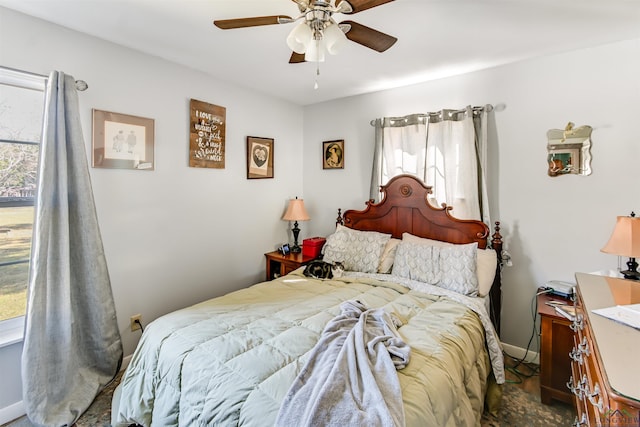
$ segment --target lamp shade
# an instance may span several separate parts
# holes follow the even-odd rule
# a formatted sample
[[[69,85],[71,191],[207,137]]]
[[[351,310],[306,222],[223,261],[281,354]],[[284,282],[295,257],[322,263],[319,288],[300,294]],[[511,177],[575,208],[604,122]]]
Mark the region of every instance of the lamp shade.
[[[305,60],[308,62],[325,62],[325,44],[324,39],[313,39],[309,44],[306,51],[305,56]]]
[[[601,250],[603,252],[631,258],[640,258],[640,217],[618,216],[614,230],[608,242]]]
[[[312,42],[313,34],[311,28],[305,23],[307,22],[302,22],[293,29],[288,36],[286,41],[289,48],[295,52],[299,54],[303,54],[306,52],[308,44]]]
[[[290,200],[286,211],[281,220],[292,221],[302,221],[311,220],[305,208],[303,199],[296,198]]]
[[[339,53],[348,41],[347,37],[344,33],[336,23],[332,23],[325,28],[323,32],[324,36],[325,44],[327,50],[331,55],[335,55]]]

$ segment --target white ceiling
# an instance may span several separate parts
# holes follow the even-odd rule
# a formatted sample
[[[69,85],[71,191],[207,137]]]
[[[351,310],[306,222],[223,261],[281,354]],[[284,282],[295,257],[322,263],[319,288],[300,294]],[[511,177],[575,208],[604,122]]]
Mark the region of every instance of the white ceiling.
[[[399,0],[349,16],[337,15],[336,22],[349,19],[397,37],[399,41],[385,53],[379,53],[352,42],[337,56],[328,56],[326,62],[320,64],[319,89],[313,90],[317,66],[313,63],[289,64],[290,51],[284,41],[295,24],[287,24],[228,30],[220,30],[212,24],[212,20],[269,15],[298,16],[298,7],[292,0],[0,0],[0,5],[202,71],[224,81],[232,82],[303,105],[455,75],[534,57],[623,40],[640,38],[640,0]]]

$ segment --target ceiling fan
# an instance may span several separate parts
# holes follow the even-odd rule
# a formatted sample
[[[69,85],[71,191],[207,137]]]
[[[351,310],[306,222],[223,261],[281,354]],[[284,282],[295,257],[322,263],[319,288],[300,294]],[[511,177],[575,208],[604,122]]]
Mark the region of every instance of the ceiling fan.
[[[349,40],[379,52],[384,52],[396,42],[397,38],[349,20],[338,23],[331,16],[336,13],[354,14],[395,0],[291,0],[298,5],[301,14],[295,18],[283,15],[278,15],[219,20],[213,21],[214,25],[223,30],[277,24],[286,24],[302,20],[290,33],[287,39],[287,44],[293,51],[288,63],[317,62],[324,62],[325,51],[331,54],[337,54],[346,41]]]

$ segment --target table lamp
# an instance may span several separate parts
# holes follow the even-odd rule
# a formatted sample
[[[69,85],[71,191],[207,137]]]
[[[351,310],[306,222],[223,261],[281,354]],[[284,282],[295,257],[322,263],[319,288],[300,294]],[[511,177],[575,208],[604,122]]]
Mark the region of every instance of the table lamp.
[[[630,216],[618,216],[616,224],[612,234],[608,242],[601,250],[603,252],[613,254],[620,256],[629,257],[627,264],[628,270],[621,271],[625,279],[640,280],[640,274],[637,270],[638,264],[635,259],[640,256],[640,218],[635,217],[635,213],[633,211]]]
[[[305,209],[303,199],[300,199],[296,198],[290,200],[286,211],[282,219],[288,221],[294,221],[294,226],[292,230],[294,238],[294,244],[291,248],[291,253],[301,253],[301,248],[298,244],[298,238],[300,230],[298,227],[298,221],[305,221],[310,219]]]

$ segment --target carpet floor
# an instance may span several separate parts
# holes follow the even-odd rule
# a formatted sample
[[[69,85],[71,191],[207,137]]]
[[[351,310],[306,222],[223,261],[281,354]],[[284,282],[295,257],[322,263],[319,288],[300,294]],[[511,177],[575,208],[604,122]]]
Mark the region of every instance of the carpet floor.
[[[507,382],[503,387],[502,407],[498,415],[494,416],[484,413],[481,422],[481,427],[504,427],[511,426],[524,427],[569,427],[574,422],[575,412],[571,405],[555,402],[551,405],[545,405],[540,402],[539,389],[536,375],[524,379],[516,378],[512,375],[507,374]],[[74,427],[110,427],[111,409],[111,400],[113,392],[120,380],[120,373],[114,381],[101,392],[87,411],[83,414]],[[19,419],[4,425],[1,427],[33,427],[25,416]]]

